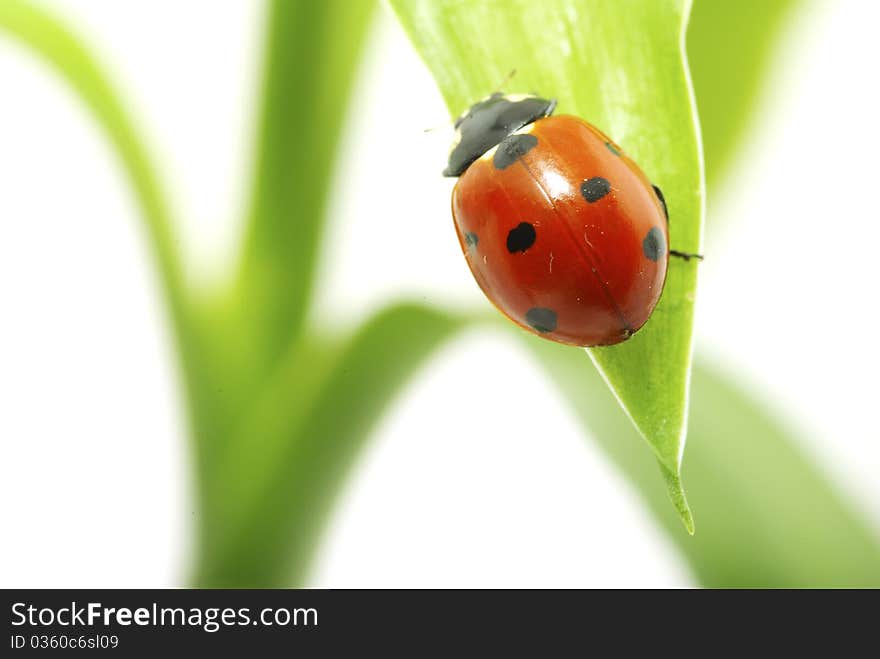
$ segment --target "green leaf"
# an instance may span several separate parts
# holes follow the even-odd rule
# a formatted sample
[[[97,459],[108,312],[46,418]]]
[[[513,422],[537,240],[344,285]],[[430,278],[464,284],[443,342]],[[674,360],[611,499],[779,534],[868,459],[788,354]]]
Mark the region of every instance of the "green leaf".
[[[0,4],[0,35],[7,35],[16,39],[46,62],[56,74],[66,81],[86,106],[105,133],[126,171],[142,213],[162,282],[172,310],[172,316],[179,334],[185,333],[185,294],[176,237],[167,198],[135,123],[106,72],[83,41],[61,21],[34,4],[21,0],[3,0]],[[4,103],[13,103],[14,99],[4,97]]]
[[[259,331],[251,343],[255,351],[247,357],[253,367],[267,371],[285,351],[301,329],[309,308],[317,251],[324,220],[328,188],[355,70],[375,4],[370,0],[273,0],[269,7],[264,89],[256,147],[252,197],[246,232],[238,301],[246,325]]]
[[[690,3],[683,0],[508,0],[504,2],[445,0],[390,0],[403,25],[435,77],[452,115],[457,115],[470,104],[492,92],[513,67],[517,75],[509,87],[558,97],[559,112],[581,115],[617,140],[664,192],[669,207],[671,246],[680,251],[699,252],[701,239],[703,182],[694,109],[683,51],[683,37]],[[662,299],[647,325],[630,340],[617,346],[590,350],[592,358],[667,473],[670,492],[687,528],[693,527],[679,476],[686,427],[688,386],[692,348],[692,319],[698,262],[672,259]]]
[[[305,343],[303,351],[317,356],[308,361],[292,358],[267,392],[243,434],[260,442],[256,463],[232,461],[229,473],[242,482],[226,484],[236,488],[223,509],[233,519],[217,536],[223,544],[203,543],[198,583],[203,586],[225,586],[270,587],[293,580],[301,585],[328,515],[349,471],[382,412],[427,356],[463,325],[459,318],[416,305],[400,304],[376,314],[349,339],[328,345],[324,340]],[[310,372],[303,385],[303,366]],[[231,500],[239,496],[245,497],[237,505]]]
[[[313,375],[322,374],[327,365],[315,363],[323,356],[331,359],[334,347],[308,340],[302,334],[309,312],[316,261],[340,134],[355,73],[375,5],[372,0],[347,1],[273,0],[268,3],[262,96],[255,136],[254,170],[239,269],[230,286],[196,299],[199,340],[197,349],[203,374],[192,398],[199,492],[204,515],[199,518],[201,552],[219,551],[230,542],[237,514],[260,514],[246,508],[249,483],[260,484],[267,474],[265,457],[277,454],[280,429],[248,426],[260,414],[277,382],[293,372],[299,377],[288,385],[286,400],[274,399],[284,411],[307,407]]]
[[[708,587],[880,587],[880,541],[863,514],[840,496],[816,467],[805,458],[794,436],[756,401],[705,362],[697,361],[694,369],[687,463],[689,495],[701,511],[700,533],[692,537],[683,533],[677,518],[662,501],[664,485],[648,455],[638,450],[640,439],[623,414],[616,409],[613,398],[594,371],[571,359],[566,348],[529,338],[522,340],[538,357],[598,444],[629,480],[686,557],[701,584]]]
[[[687,49],[700,118],[708,184],[712,188],[722,182],[733,155],[741,147],[763,87],[770,59],[787,19],[802,2],[798,0],[739,0],[735,1],[697,0],[693,7],[687,32]]]
[[[3,0],[0,4],[0,35],[5,34],[17,39],[46,62],[70,87],[91,113],[104,132],[124,168],[141,211],[170,312],[178,354],[181,360],[185,386],[197,436],[215,418],[218,407],[208,395],[214,388],[208,373],[201,338],[198,334],[198,319],[193,307],[196,297],[185,287],[174,221],[167,197],[136,124],[104,69],[85,43],[64,23],[36,5],[22,0]]]

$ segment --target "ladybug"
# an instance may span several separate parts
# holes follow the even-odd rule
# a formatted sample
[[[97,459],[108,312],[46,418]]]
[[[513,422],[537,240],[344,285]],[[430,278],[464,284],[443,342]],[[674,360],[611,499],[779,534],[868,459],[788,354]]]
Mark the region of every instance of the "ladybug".
[[[475,280],[492,303],[513,322],[538,335],[562,343],[580,346],[608,346],[628,339],[647,322],[663,291],[669,256],[668,216],[663,193],[615,143],[590,123],[571,115],[551,116],[557,101],[536,96],[495,93],[472,106],[454,122],[457,135],[443,176],[458,177],[452,195],[452,214],[461,247]],[[685,258],[699,256],[672,252]]]

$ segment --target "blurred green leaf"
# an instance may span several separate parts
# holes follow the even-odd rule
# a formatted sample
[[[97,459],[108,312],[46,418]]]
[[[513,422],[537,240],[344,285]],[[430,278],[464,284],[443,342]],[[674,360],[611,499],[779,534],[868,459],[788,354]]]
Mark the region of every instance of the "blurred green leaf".
[[[350,468],[385,407],[431,352],[463,324],[460,319],[417,305],[401,304],[380,312],[363,325],[351,338],[316,352],[313,346],[327,343],[313,341],[307,351],[321,355],[308,365],[313,371],[323,363],[323,374],[307,376],[310,392],[309,397],[290,397],[291,385],[303,379],[299,360],[288,361],[288,368],[266,392],[266,404],[244,433],[253,436],[270,433],[270,469],[258,468],[259,478],[254,482],[237,527],[226,530],[229,545],[208,548],[198,579],[199,585],[264,587],[288,582],[291,575],[300,586],[325,522]],[[247,469],[237,469],[236,477],[248,481],[250,476]]]
[[[60,20],[32,3],[21,0],[1,0],[0,5],[0,32],[16,39],[40,57],[66,81],[88,108],[109,139],[127,174],[144,219],[153,252],[178,330],[183,331],[185,311],[185,294],[176,237],[166,196],[135,123],[103,68],[84,42]],[[3,103],[14,103],[16,99],[4,96]]]
[[[841,497],[804,454],[791,434],[756,401],[707,364],[697,359],[693,375],[687,466],[689,495],[702,514],[699,533],[691,538],[683,532],[675,516],[662,501],[663,481],[657,477],[652,460],[639,449],[639,438],[597,375],[570,357],[566,348],[530,338],[523,339],[557,383],[559,390],[570,402],[589,432],[636,489],[689,562],[701,584],[710,587],[880,587],[880,540],[862,514]]]
[[[246,326],[256,332],[248,362],[259,371],[270,370],[299,332],[309,309],[318,246],[325,217],[325,208],[339,140],[358,59],[375,5],[372,0],[272,0],[269,5],[267,44],[260,125],[258,129],[252,195],[245,240],[238,300]]]
[[[581,115],[617,140],[664,192],[669,207],[671,244],[676,250],[699,252],[702,221],[702,175],[691,92],[683,55],[683,35],[689,3],[683,0],[524,0],[461,2],[457,0],[390,0],[403,25],[435,77],[452,115],[458,114],[476,100],[493,91],[513,67],[517,73],[510,86],[523,91],[535,91],[558,98],[560,112]],[[666,472],[672,498],[687,528],[694,528],[678,475],[685,436],[697,263],[671,259],[664,295],[648,324],[630,340],[617,346],[590,350],[590,354]]]
[[[207,549],[227,542],[222,533],[230,527],[228,506],[238,504],[228,493],[238,491],[239,474],[228,468],[230,457],[258,451],[266,437],[240,430],[254,415],[253,409],[291,358],[301,359],[300,373],[306,373],[313,356],[301,351],[301,333],[309,313],[316,259],[338,146],[352,83],[375,6],[374,0],[271,0],[267,5],[264,74],[255,140],[254,169],[238,273],[228,286],[206,292],[193,301],[199,342],[191,349],[198,357],[200,376],[192,397],[200,501],[205,513],[200,519],[200,544]],[[309,394],[305,386],[290,389],[289,396]],[[250,471],[247,476],[258,481],[266,474]],[[292,398],[287,406],[305,404]]]
[[[135,126],[100,64],[69,28],[38,6],[22,0],[0,1],[0,28],[46,59],[71,85],[107,133],[127,171],[146,220],[175,323],[189,399],[198,486],[199,559],[208,561],[234,543],[242,514],[261,519],[262,510],[250,508],[254,487],[277,475],[277,465],[261,457],[280,457],[297,436],[295,429],[320,389],[321,377],[331,377],[334,358],[348,358],[350,354],[329,343],[298,339],[308,308],[316,252],[339,134],[356,65],[375,3],[370,0],[325,0],[276,0],[271,4],[262,120],[259,132],[252,205],[239,277],[230,289],[192,292],[184,289],[177,243],[166,197]],[[279,565],[260,568],[277,575],[288,560],[276,555]],[[265,411],[270,399],[278,412]],[[393,366],[387,378],[399,372]],[[204,575],[208,567],[195,568]]]
[[[708,184],[713,188],[720,183],[733,156],[744,140],[769,68],[768,64],[783,27],[795,8],[802,3],[798,0],[695,0],[687,31],[687,49],[700,118]]]
[[[276,461],[300,438],[296,431],[336,360],[345,357],[340,346],[302,332],[308,319],[317,254],[341,131],[359,59],[375,6],[374,0],[272,0],[268,4],[264,77],[255,149],[253,179],[239,272],[231,288],[198,302],[206,378],[196,427],[201,506],[205,513],[200,520],[199,541],[202,579],[209,573],[213,582],[230,582],[238,577],[214,569],[218,564],[237,569],[241,566],[224,558],[240,543],[237,534],[250,518],[261,520],[264,513],[258,495],[277,471]],[[259,570],[277,575],[287,562],[284,556],[276,555],[279,565],[261,565]],[[257,568],[241,571],[243,580]],[[297,502],[291,502],[291,516],[296,514]]]
[[[165,192],[135,122],[104,69],[83,41],[64,23],[35,4],[22,0],[1,0],[0,5],[0,33],[12,36],[48,63],[54,72],[67,82],[104,131],[124,168],[143,216],[150,243],[167,300],[195,433],[197,439],[210,434],[210,426],[220,415],[216,412],[223,407],[213,400],[214,386],[199,330],[198,315],[194,307],[196,297],[185,287],[174,221]],[[197,451],[198,459],[203,459],[206,453]]]

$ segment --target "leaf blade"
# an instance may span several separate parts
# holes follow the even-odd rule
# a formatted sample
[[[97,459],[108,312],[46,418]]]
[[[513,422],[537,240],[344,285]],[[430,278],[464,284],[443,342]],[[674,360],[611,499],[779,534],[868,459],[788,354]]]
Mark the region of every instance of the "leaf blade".
[[[665,485],[650,455],[638,450],[641,439],[629,421],[615,407],[612,395],[596,373],[569,358],[565,348],[526,337],[521,340],[535,355],[572,406],[585,428],[619,470],[623,473],[690,564],[701,584],[707,587],[878,587],[880,583],[880,539],[862,512],[841,496],[799,448],[798,439],[743,389],[704,360],[696,359],[693,380],[693,394],[687,458],[689,493],[701,512],[700,532],[692,537],[683,532],[677,516],[662,502]]]
[[[539,3],[522,0],[462,3],[451,0],[390,0],[403,25],[434,76],[453,116],[493,90],[511,68],[516,67],[516,86],[519,91],[534,90],[558,98],[560,113],[569,112],[586,118],[621,143],[653,181],[663,189],[669,209],[672,248],[687,252],[700,252],[703,214],[703,175],[694,104],[684,56],[684,34],[690,3],[683,0],[550,0]],[[590,355],[662,465],[676,476],[672,493],[686,525],[689,517],[678,477],[686,429],[688,385],[692,350],[692,329],[697,263],[672,259],[663,296],[650,321],[630,340],[617,346],[591,350]]]
[[[276,587],[293,579],[296,585],[302,585],[320,535],[344,480],[382,411],[432,351],[462,327],[464,319],[416,304],[398,304],[380,311],[362,324],[354,334],[334,347],[335,356],[324,360],[331,370],[327,375],[309,378],[318,391],[312,393],[306,409],[293,410],[289,421],[273,419],[280,407],[273,401],[291,399],[284,394],[301,386],[298,370],[302,361],[294,358],[289,363],[290,372],[281,376],[275,389],[267,392],[270,404],[263,407],[271,417],[253,421],[250,432],[266,424],[279,426],[280,435],[272,440],[279,448],[270,470],[254,474],[258,488],[244,504],[238,527],[225,530],[231,541],[218,552],[204,546],[197,582],[202,586],[247,587]]]
[[[264,370],[270,369],[302,328],[309,310],[318,248],[322,232],[331,175],[358,60],[375,5],[374,0],[321,0],[273,0],[269,5],[265,67],[259,125],[256,136],[253,179],[242,253],[238,298],[248,325],[260,327],[253,359]]]
[[[62,21],[40,7],[25,0],[6,0],[0,4],[0,32],[16,39],[44,60],[70,87],[89,110],[107,137],[124,167],[144,220],[161,280],[169,300],[176,328],[182,337],[186,332],[186,294],[170,203],[138,128],[107,72],[83,40]]]
[[[789,17],[803,4],[800,0],[740,0],[736,2],[715,2],[699,0],[693,6],[687,33],[687,48],[699,112],[706,165],[707,185],[714,189],[722,183],[731,161],[743,141],[750,119],[758,104],[775,44]]]

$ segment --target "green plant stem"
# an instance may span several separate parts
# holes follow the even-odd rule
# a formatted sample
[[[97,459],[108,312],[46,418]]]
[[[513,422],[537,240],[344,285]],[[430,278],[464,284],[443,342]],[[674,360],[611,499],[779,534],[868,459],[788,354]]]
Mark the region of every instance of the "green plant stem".
[[[268,30],[259,128],[256,137],[255,168],[241,264],[238,303],[244,320],[254,332],[247,360],[259,378],[273,369],[303,328],[310,305],[318,246],[324,221],[329,185],[356,67],[375,6],[373,0],[273,0],[269,3]]]
[[[305,584],[311,562],[335,501],[350,470],[383,410],[429,355],[464,325],[461,319],[418,305],[402,304],[384,310],[369,320],[347,341],[316,359],[313,366],[324,364],[325,374],[311,379],[313,392],[308,398],[288,399],[291,381],[300,379],[296,360],[288,364],[293,371],[279,377],[275,389],[267,389],[263,414],[256,417],[247,429],[251,436],[269,436],[271,466],[257,469],[263,478],[245,493],[238,516],[234,505],[225,511],[232,514],[232,524],[222,535],[230,541],[220,547],[210,547],[199,562],[198,586],[269,587],[282,583]],[[279,407],[279,400],[287,400],[298,409]]]

